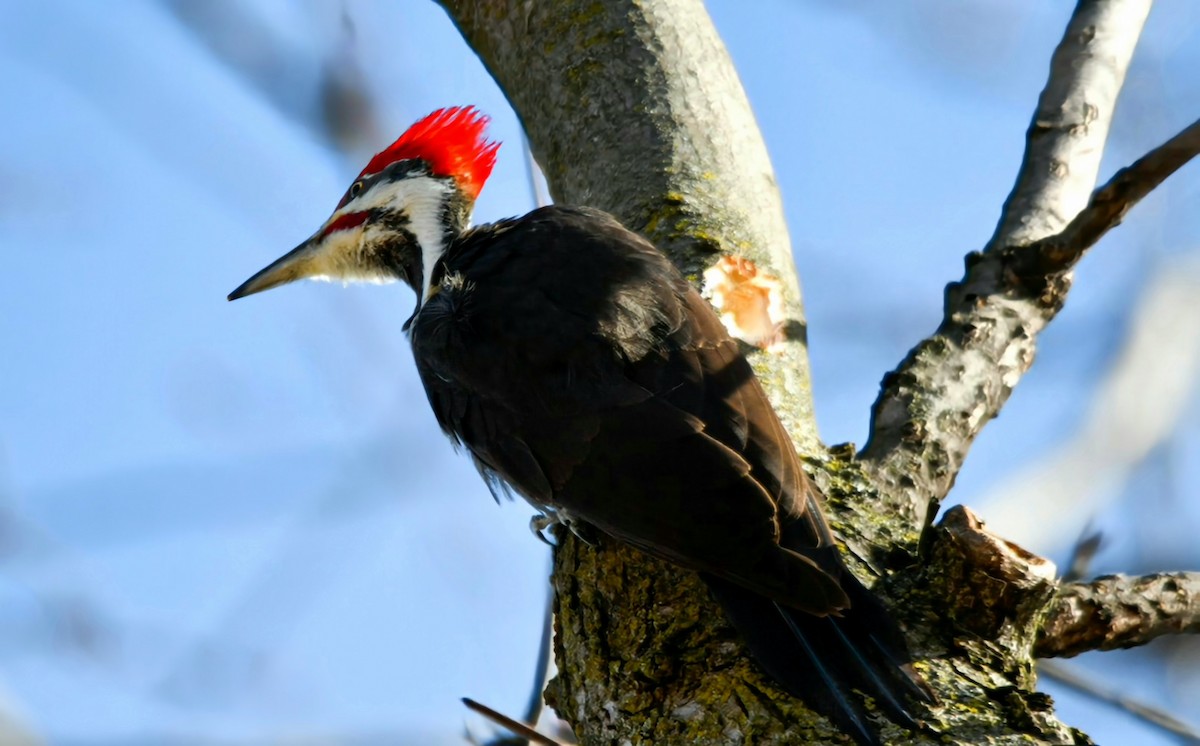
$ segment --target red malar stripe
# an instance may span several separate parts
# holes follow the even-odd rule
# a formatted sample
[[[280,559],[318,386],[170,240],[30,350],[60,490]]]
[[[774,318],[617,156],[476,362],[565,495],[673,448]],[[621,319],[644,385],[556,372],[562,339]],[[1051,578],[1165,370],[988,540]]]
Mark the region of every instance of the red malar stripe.
[[[369,216],[369,212],[356,212],[346,214],[339,217],[327,226],[322,232],[322,238],[338,231],[350,229],[365,223]]]

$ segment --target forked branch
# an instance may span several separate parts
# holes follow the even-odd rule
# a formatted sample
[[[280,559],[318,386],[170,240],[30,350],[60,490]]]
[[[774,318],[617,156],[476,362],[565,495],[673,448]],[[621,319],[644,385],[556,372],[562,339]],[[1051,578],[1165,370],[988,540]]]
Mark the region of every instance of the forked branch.
[[[1013,251],[1018,267],[1027,273],[1035,273],[1046,276],[1070,270],[1083,254],[1111,229],[1119,225],[1130,209],[1200,152],[1200,118],[1182,131],[1129,166],[1120,170],[1103,186],[1094,192],[1087,206],[1061,232],[1022,249]]]
[[[1050,74],[1027,133],[1024,160],[996,230],[984,251],[967,255],[965,277],[947,287],[943,320],[935,333],[921,343],[883,380],[881,393],[873,407],[870,438],[860,456],[882,495],[913,512],[918,525],[949,491],[975,437],[1000,410],[1018,381],[1032,363],[1038,334],[1063,306],[1070,279],[1061,272],[1029,282],[1012,271],[1012,253],[1028,252],[1035,243],[1062,233],[1071,217],[1083,212],[1094,187],[1117,97],[1151,4],[1150,0],[1081,0],[1053,57]]]

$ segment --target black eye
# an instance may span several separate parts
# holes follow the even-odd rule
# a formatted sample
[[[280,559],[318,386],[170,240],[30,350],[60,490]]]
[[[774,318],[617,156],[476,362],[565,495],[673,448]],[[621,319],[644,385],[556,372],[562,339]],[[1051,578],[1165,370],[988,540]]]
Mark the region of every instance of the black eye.
[[[348,195],[350,199],[354,199],[361,194],[364,188],[364,184],[363,181],[355,181],[349,189]]]

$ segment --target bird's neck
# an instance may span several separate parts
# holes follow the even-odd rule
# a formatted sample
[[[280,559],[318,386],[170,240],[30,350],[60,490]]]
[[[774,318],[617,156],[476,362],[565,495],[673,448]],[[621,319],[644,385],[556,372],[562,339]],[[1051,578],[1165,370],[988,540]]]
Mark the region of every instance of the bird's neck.
[[[414,213],[410,215],[409,227],[420,249],[420,272],[419,285],[415,282],[413,289],[417,293],[419,306],[424,304],[431,295],[435,273],[439,262],[456,239],[469,229],[473,205],[473,201],[456,191],[450,195],[437,211],[424,214]]]

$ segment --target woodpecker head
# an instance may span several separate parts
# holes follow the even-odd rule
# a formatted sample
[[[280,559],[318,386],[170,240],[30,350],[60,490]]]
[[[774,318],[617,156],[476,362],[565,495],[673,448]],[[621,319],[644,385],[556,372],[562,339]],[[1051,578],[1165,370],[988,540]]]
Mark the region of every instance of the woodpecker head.
[[[375,155],[348,189],[331,216],[309,239],[247,280],[227,297],[232,300],[304,278],[332,281],[384,283],[402,279],[417,293],[419,305],[425,299],[434,265],[453,237],[468,226],[472,206],[493,168],[499,144],[485,140],[484,132],[489,119],[472,107],[455,107],[438,110],[413,125],[386,149]]]

